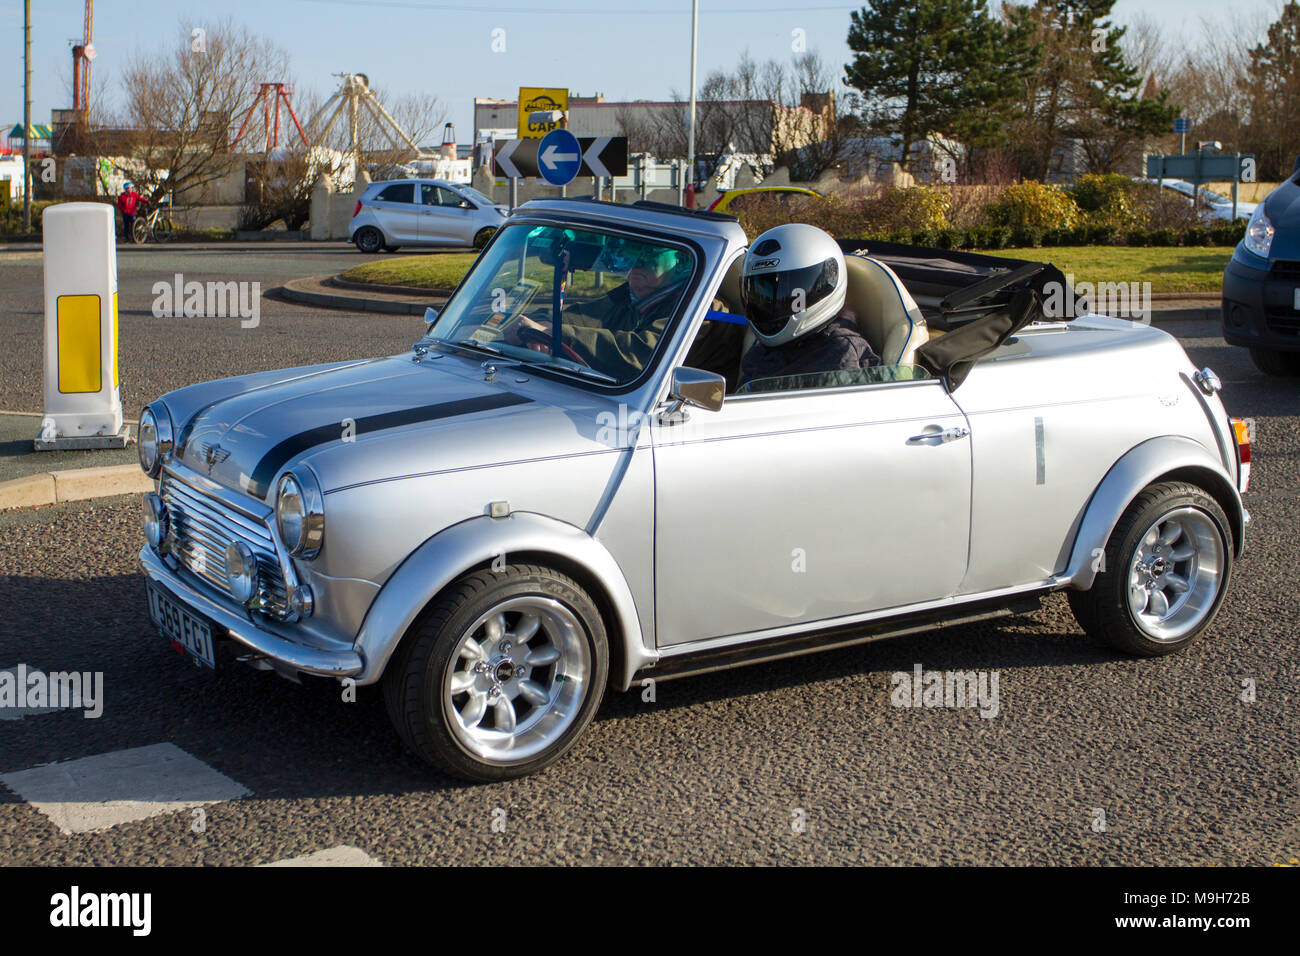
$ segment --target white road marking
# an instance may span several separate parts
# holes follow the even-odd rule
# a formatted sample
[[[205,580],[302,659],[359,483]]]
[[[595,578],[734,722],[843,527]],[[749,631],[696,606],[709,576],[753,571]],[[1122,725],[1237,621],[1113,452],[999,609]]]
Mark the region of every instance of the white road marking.
[[[341,845],[300,856],[276,861],[260,865],[264,867],[382,867],[384,864],[357,847]]]
[[[17,720],[29,716],[52,713],[68,708],[62,707],[28,707],[21,704],[17,706],[0,706],[0,720]],[[18,678],[18,666],[0,670],[0,680],[5,679],[4,675],[8,675],[7,680],[16,682]],[[27,667],[24,675],[28,680],[34,675],[44,676],[42,672],[35,668]],[[20,695],[26,688],[19,688]]]
[[[0,776],[1,782],[49,818],[65,833],[87,833],[180,810],[247,796],[251,791],[169,742],[44,765]]]

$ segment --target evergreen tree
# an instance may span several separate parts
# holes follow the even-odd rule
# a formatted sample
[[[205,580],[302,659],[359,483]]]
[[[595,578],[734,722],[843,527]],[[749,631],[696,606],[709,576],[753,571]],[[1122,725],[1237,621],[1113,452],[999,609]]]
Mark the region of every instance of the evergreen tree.
[[[1300,4],[1292,0],[1282,10],[1279,19],[1269,27],[1266,41],[1251,50],[1249,67],[1250,117],[1246,132],[1247,148],[1256,154],[1259,178],[1265,180],[1280,179],[1291,175],[1300,145],[1300,131],[1296,127],[1296,117],[1300,116]]]
[[[915,145],[932,132],[953,136],[974,145],[996,143],[1002,135],[1006,110],[1021,92],[1030,60],[1030,48],[1023,41],[1030,32],[1018,25],[1015,44],[1008,44],[1008,29],[989,15],[986,0],[875,0],[852,14],[848,43],[855,56],[846,67],[846,84],[861,92],[872,125],[902,140],[904,168],[911,164]]]

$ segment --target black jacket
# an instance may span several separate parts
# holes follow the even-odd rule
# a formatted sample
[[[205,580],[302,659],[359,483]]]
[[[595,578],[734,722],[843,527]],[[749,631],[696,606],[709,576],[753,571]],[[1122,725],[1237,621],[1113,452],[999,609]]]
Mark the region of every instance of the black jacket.
[[[770,347],[757,341],[746,353],[742,361],[742,379],[747,382],[756,379],[864,368],[880,365],[881,361],[853,321],[843,318],[837,318],[820,329],[778,347]]]

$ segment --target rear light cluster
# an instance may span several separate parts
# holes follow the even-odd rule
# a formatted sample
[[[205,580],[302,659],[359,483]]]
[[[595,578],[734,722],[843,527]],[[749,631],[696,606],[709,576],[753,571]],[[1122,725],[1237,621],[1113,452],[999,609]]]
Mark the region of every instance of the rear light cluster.
[[[1236,445],[1239,470],[1238,485],[1241,492],[1246,492],[1249,484],[1253,430],[1254,420],[1238,418],[1230,418]]]
[[[353,219],[359,214],[363,206],[362,201],[359,200],[356,205],[353,215]]]

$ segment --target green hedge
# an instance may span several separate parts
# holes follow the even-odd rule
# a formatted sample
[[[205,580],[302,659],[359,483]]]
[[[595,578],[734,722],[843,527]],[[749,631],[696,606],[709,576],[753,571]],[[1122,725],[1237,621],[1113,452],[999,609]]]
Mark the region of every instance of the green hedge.
[[[964,230],[958,229],[918,230],[913,232],[866,235],[857,238],[882,240],[935,248],[971,250],[1075,246],[1235,246],[1245,234],[1245,222],[1221,222],[1209,227],[1193,226],[1182,232],[1170,229],[1120,231],[1115,225],[1081,225],[1068,228],[1044,228],[1029,226],[976,226]]]

